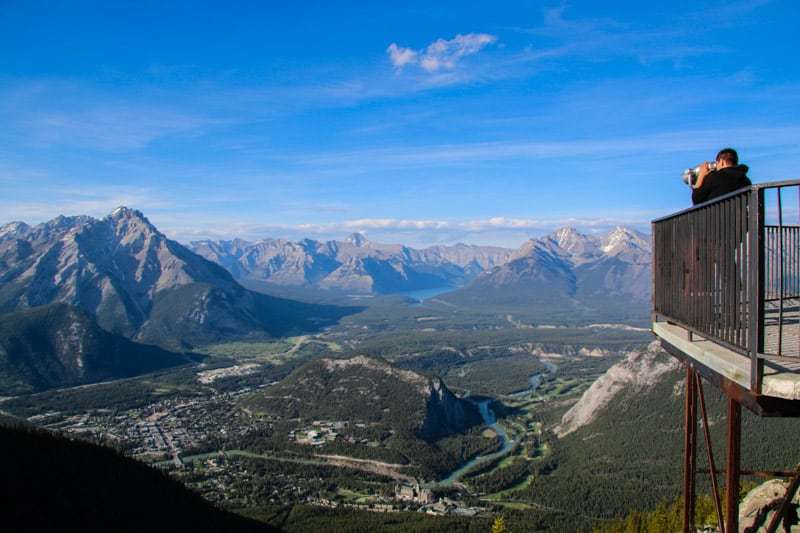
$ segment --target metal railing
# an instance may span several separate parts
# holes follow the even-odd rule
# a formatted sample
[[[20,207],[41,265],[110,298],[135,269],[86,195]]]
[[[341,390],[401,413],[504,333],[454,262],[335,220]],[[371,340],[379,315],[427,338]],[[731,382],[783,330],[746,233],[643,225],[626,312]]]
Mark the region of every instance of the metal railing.
[[[751,359],[751,390],[759,393],[764,359],[793,357],[800,361],[800,179],[751,186],[652,222],[653,254],[653,310],[656,315]]]

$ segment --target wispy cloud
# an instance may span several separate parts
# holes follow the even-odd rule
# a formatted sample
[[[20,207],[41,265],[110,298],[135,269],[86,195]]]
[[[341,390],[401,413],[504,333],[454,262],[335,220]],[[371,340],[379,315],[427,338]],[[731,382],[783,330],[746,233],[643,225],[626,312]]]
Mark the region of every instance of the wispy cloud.
[[[800,135],[800,126],[764,128],[726,128],[669,132],[629,137],[598,139],[579,139],[559,141],[505,141],[394,147],[312,155],[306,153],[298,163],[305,166],[348,166],[369,161],[371,169],[380,166],[409,167],[481,161],[557,159],[555,158],[628,157],[643,153],[662,154],[707,150],[709,146],[724,144],[747,145],[752,147],[763,146],[787,146],[796,147],[796,140]]]
[[[258,240],[268,238],[282,238],[293,239],[312,238],[321,240],[340,239],[351,233],[363,233],[375,242],[398,243],[419,246],[434,244],[452,244],[458,242],[501,245],[515,247],[532,237],[548,233],[558,228],[568,226],[590,233],[604,232],[621,225],[647,231],[646,221],[654,217],[656,212],[632,211],[607,216],[587,217],[555,217],[525,218],[500,216],[485,218],[454,220],[375,218],[356,219],[317,224],[267,224],[244,220],[238,221],[227,220],[225,226],[201,225],[190,226],[177,224],[166,225],[167,235],[183,242],[205,239],[231,239],[237,237],[249,240]]]
[[[633,58],[642,63],[669,60],[677,63],[686,58],[710,54],[717,54],[729,51],[725,46],[714,44],[704,44],[700,37],[706,30],[697,20],[708,20],[708,16],[698,16],[690,20],[667,20],[661,25],[642,27],[636,27],[610,17],[592,18],[571,18],[566,15],[566,6],[544,9],[542,25],[515,29],[519,32],[544,39],[545,43],[538,46],[530,46],[518,56],[519,61],[537,61],[550,58],[578,57],[594,62],[623,57]]]
[[[9,131],[14,131],[16,140],[22,140],[27,144],[41,147],[62,146],[101,151],[121,152],[141,149],[156,141],[167,137],[196,135],[218,122],[195,111],[190,113],[185,106],[178,106],[162,101],[165,95],[127,95],[104,92],[90,85],[60,80],[46,80],[34,81],[20,80],[0,87],[0,116]]]
[[[140,149],[159,139],[178,134],[190,134],[195,133],[208,122],[202,119],[167,110],[142,109],[142,108],[123,106],[116,107],[105,106],[98,108],[82,110],[45,112],[37,113],[21,122],[21,126],[27,131],[36,142],[49,145],[55,144],[73,146],[97,150],[122,151]]]
[[[488,45],[498,41],[496,36],[484,33],[470,33],[466,34],[459,34],[451,39],[444,39],[440,38],[430,44],[424,49],[419,51],[391,43],[387,49],[387,53],[391,62],[395,69],[400,70],[409,65],[417,65],[426,72],[435,73],[444,70],[453,70],[463,58],[476,54]]]
[[[556,217],[526,218],[499,216],[486,218],[459,220],[394,219],[390,218],[372,218],[358,219],[322,224],[301,224],[289,227],[302,231],[313,233],[327,233],[347,231],[369,232],[371,230],[391,230],[412,232],[438,230],[457,230],[473,232],[481,232],[503,230],[549,230],[557,227],[570,226],[592,228],[623,224],[641,224],[650,213],[636,212],[633,216],[621,217]]]

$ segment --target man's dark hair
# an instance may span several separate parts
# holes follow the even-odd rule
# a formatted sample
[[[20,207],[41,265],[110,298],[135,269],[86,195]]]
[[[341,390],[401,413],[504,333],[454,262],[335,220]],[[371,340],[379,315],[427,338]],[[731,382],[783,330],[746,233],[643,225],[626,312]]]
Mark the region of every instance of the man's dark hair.
[[[718,152],[716,157],[716,161],[724,161],[734,166],[738,165],[738,155],[736,151],[732,148],[724,148]]]

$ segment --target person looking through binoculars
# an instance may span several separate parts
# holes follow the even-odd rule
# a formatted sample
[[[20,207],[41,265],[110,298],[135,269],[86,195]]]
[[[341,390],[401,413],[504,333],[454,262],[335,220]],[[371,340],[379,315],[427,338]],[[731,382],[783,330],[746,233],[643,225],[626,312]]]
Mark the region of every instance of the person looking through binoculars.
[[[687,169],[683,175],[683,181],[692,188],[692,203],[696,205],[737,190],[751,185],[751,181],[747,176],[748,166],[739,164],[737,152],[731,148],[725,148],[718,153],[714,162],[704,162],[693,169]]]

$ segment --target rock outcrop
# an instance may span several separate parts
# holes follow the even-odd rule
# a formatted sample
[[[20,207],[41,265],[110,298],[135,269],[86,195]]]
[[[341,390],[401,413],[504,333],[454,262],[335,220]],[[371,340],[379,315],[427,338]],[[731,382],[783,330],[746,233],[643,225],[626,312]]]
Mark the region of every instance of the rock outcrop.
[[[564,414],[560,423],[554,430],[557,436],[563,437],[592,422],[598,414],[624,391],[634,393],[652,386],[664,375],[679,368],[678,361],[662,352],[657,341],[653,341],[645,351],[629,353],[626,359],[614,365],[593,383],[583,394],[577,403]]]
[[[782,503],[789,481],[773,479],[755,487],[747,494],[739,506],[739,529],[744,533],[755,533],[759,531],[765,531],[770,522]],[[800,530],[797,517],[797,510],[800,505],[800,494],[795,494],[792,500],[789,527],[792,531]],[[786,530],[781,527],[781,531]]]

